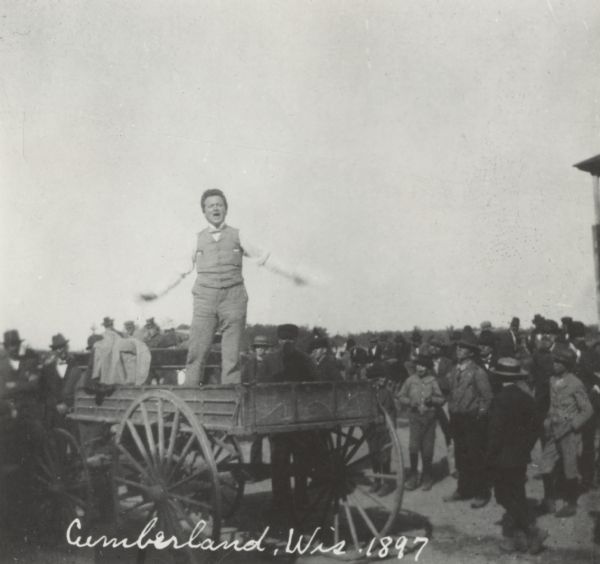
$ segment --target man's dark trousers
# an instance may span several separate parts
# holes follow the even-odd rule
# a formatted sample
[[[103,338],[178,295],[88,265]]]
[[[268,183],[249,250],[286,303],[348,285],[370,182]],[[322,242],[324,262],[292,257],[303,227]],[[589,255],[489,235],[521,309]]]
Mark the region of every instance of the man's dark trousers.
[[[487,433],[487,417],[478,415],[474,413],[451,413],[451,423],[452,433],[455,443],[455,457],[458,474],[457,492],[464,497],[488,498],[490,494],[489,480],[485,460]]]

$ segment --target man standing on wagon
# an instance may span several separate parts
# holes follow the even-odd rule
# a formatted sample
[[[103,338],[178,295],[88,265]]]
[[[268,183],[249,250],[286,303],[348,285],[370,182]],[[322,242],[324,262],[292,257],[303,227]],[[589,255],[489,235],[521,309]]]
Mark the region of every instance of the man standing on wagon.
[[[219,328],[222,332],[222,361],[221,384],[241,383],[240,351],[245,327],[248,297],[242,274],[242,260],[244,256],[254,259],[260,265],[289,278],[300,286],[308,282],[303,276],[279,264],[271,254],[251,245],[241,237],[239,230],[225,224],[229,203],[220,189],[208,189],[201,195],[201,207],[209,226],[197,234],[191,267],[162,292],[141,294],[142,300],[151,301],[168,291],[195,269],[197,276],[193,289],[193,315],[190,332],[186,374],[186,385],[199,385],[215,331]]]

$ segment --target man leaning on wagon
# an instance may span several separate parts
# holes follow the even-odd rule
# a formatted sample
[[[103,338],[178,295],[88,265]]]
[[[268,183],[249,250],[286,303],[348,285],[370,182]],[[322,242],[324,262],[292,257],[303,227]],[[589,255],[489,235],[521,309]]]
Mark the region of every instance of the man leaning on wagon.
[[[197,234],[189,269],[178,276],[176,281],[168,285],[167,290],[196,269],[197,275],[193,288],[193,316],[190,331],[186,376],[186,385],[200,385],[207,357],[217,328],[222,329],[222,361],[221,384],[241,383],[240,351],[245,327],[248,297],[242,274],[243,257],[252,258],[261,266],[291,279],[297,284],[306,284],[307,280],[296,272],[282,265],[269,253],[252,245],[241,235],[239,230],[230,226],[225,222],[228,211],[228,203],[225,195],[220,189],[208,189],[201,195],[201,205],[203,213],[209,225]],[[140,296],[147,300],[154,299],[160,294],[146,293]]]

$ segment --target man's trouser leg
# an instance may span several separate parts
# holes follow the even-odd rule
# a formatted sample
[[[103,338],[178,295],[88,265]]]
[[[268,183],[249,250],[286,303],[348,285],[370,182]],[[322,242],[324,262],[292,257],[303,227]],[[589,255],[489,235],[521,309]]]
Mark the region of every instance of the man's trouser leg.
[[[587,421],[581,430],[581,437],[582,447],[580,459],[580,472],[582,480],[582,483],[588,487],[591,487],[594,481],[595,438],[597,423],[597,417],[595,413],[591,419]]]
[[[423,435],[421,442],[421,453],[423,468],[423,475],[428,478],[432,479],[432,465],[435,441],[435,435],[437,420],[435,415],[429,415],[424,421]]]
[[[236,384],[241,382],[240,350],[246,323],[246,317],[248,297],[244,284],[240,284],[222,291],[222,296],[217,308],[217,312],[222,332],[221,350],[222,360],[221,384]]]
[[[487,418],[478,417],[474,414],[468,414],[465,430],[466,434],[467,454],[466,470],[467,474],[467,479],[471,485],[473,496],[480,498],[486,498],[490,496],[489,478],[485,464],[485,453],[487,437]]]
[[[216,289],[200,287],[193,295],[193,316],[190,331],[186,369],[186,385],[198,386],[203,380],[205,364],[212,344],[217,321],[217,304],[220,290]]]
[[[465,416],[464,414],[451,414],[451,422],[452,434],[454,442],[456,467],[458,474],[457,492],[462,496],[466,497],[471,496],[473,490],[472,485],[469,480],[470,476],[468,466],[469,463],[467,438]]]
[[[273,436],[271,442],[272,447],[271,456],[272,487],[273,505],[279,509],[289,509],[291,505],[291,498],[292,494],[290,482],[290,464],[291,450],[290,439],[285,433]]]

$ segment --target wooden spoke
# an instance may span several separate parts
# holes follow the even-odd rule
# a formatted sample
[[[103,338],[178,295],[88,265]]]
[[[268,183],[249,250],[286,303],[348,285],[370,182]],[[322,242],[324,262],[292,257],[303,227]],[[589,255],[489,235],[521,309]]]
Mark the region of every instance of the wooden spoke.
[[[161,398],[157,398],[157,406],[158,428],[158,459],[160,464],[162,465],[164,461],[165,449],[164,422],[163,401]]]
[[[134,425],[131,420],[127,419],[126,424],[135,443],[139,452],[143,459],[149,471],[148,473],[153,474],[152,470],[153,466],[144,447],[140,437]]]
[[[356,498],[355,494],[351,494],[347,497],[355,502],[354,505],[365,522],[371,533],[375,538],[380,539],[379,534],[375,526],[360,503]]]
[[[187,484],[189,482],[201,477],[202,476],[206,474],[205,470],[204,472],[199,472],[189,475],[172,485],[168,485],[168,488],[170,491],[175,490],[183,485]]]
[[[156,447],[148,415],[147,409],[144,403],[140,403],[140,412],[141,412],[147,440],[148,448],[150,455],[155,467],[158,468],[157,450]]]
[[[180,412],[178,409],[175,413],[174,419],[171,428],[171,432],[169,440],[169,444],[166,456],[166,462],[168,466],[171,462],[173,457],[173,453],[177,435],[179,428],[180,416]]]
[[[124,448],[122,444],[117,444],[118,449],[126,458],[128,462],[140,475],[144,476],[147,480],[151,481],[151,478],[147,471],[135,460],[128,450]]]
[[[169,480],[173,478],[184,462],[188,454],[195,439],[196,438],[194,434],[190,434],[190,435],[185,445],[169,475]]]
[[[369,498],[382,508],[387,509],[387,508],[383,501],[379,498],[369,492],[363,486],[357,485],[357,489],[364,495]]]
[[[153,501],[147,501],[146,499],[142,499],[138,502],[136,502],[133,506],[123,509],[123,513],[133,512],[134,511],[138,510],[142,510],[142,507],[147,506],[148,506],[148,509],[155,505]]]
[[[342,456],[345,460],[346,458],[346,454],[351,442],[352,442],[352,438],[354,433],[355,426],[351,426],[348,431],[347,435],[344,436],[345,440],[343,443],[342,448]]]
[[[355,443],[352,447],[351,450],[346,452],[344,456],[344,461],[348,462],[352,459],[357,452],[360,447],[366,442],[368,434],[367,432],[364,432],[360,438]]]
[[[197,507],[210,512],[211,507],[209,503],[202,502],[194,498],[189,497],[185,497],[174,493],[170,493],[170,498],[178,500],[185,504]]]
[[[351,508],[345,500],[342,500],[341,503],[344,509],[346,517],[350,530],[353,542],[356,550],[360,550],[360,545],[357,534],[353,519],[351,512]]]
[[[126,485],[144,492],[148,492],[148,486],[122,477],[120,476],[115,476],[114,479],[119,483]]]
[[[339,508],[335,511],[334,516],[334,544],[338,544],[340,540],[340,536],[339,534],[340,530],[339,517]]]

